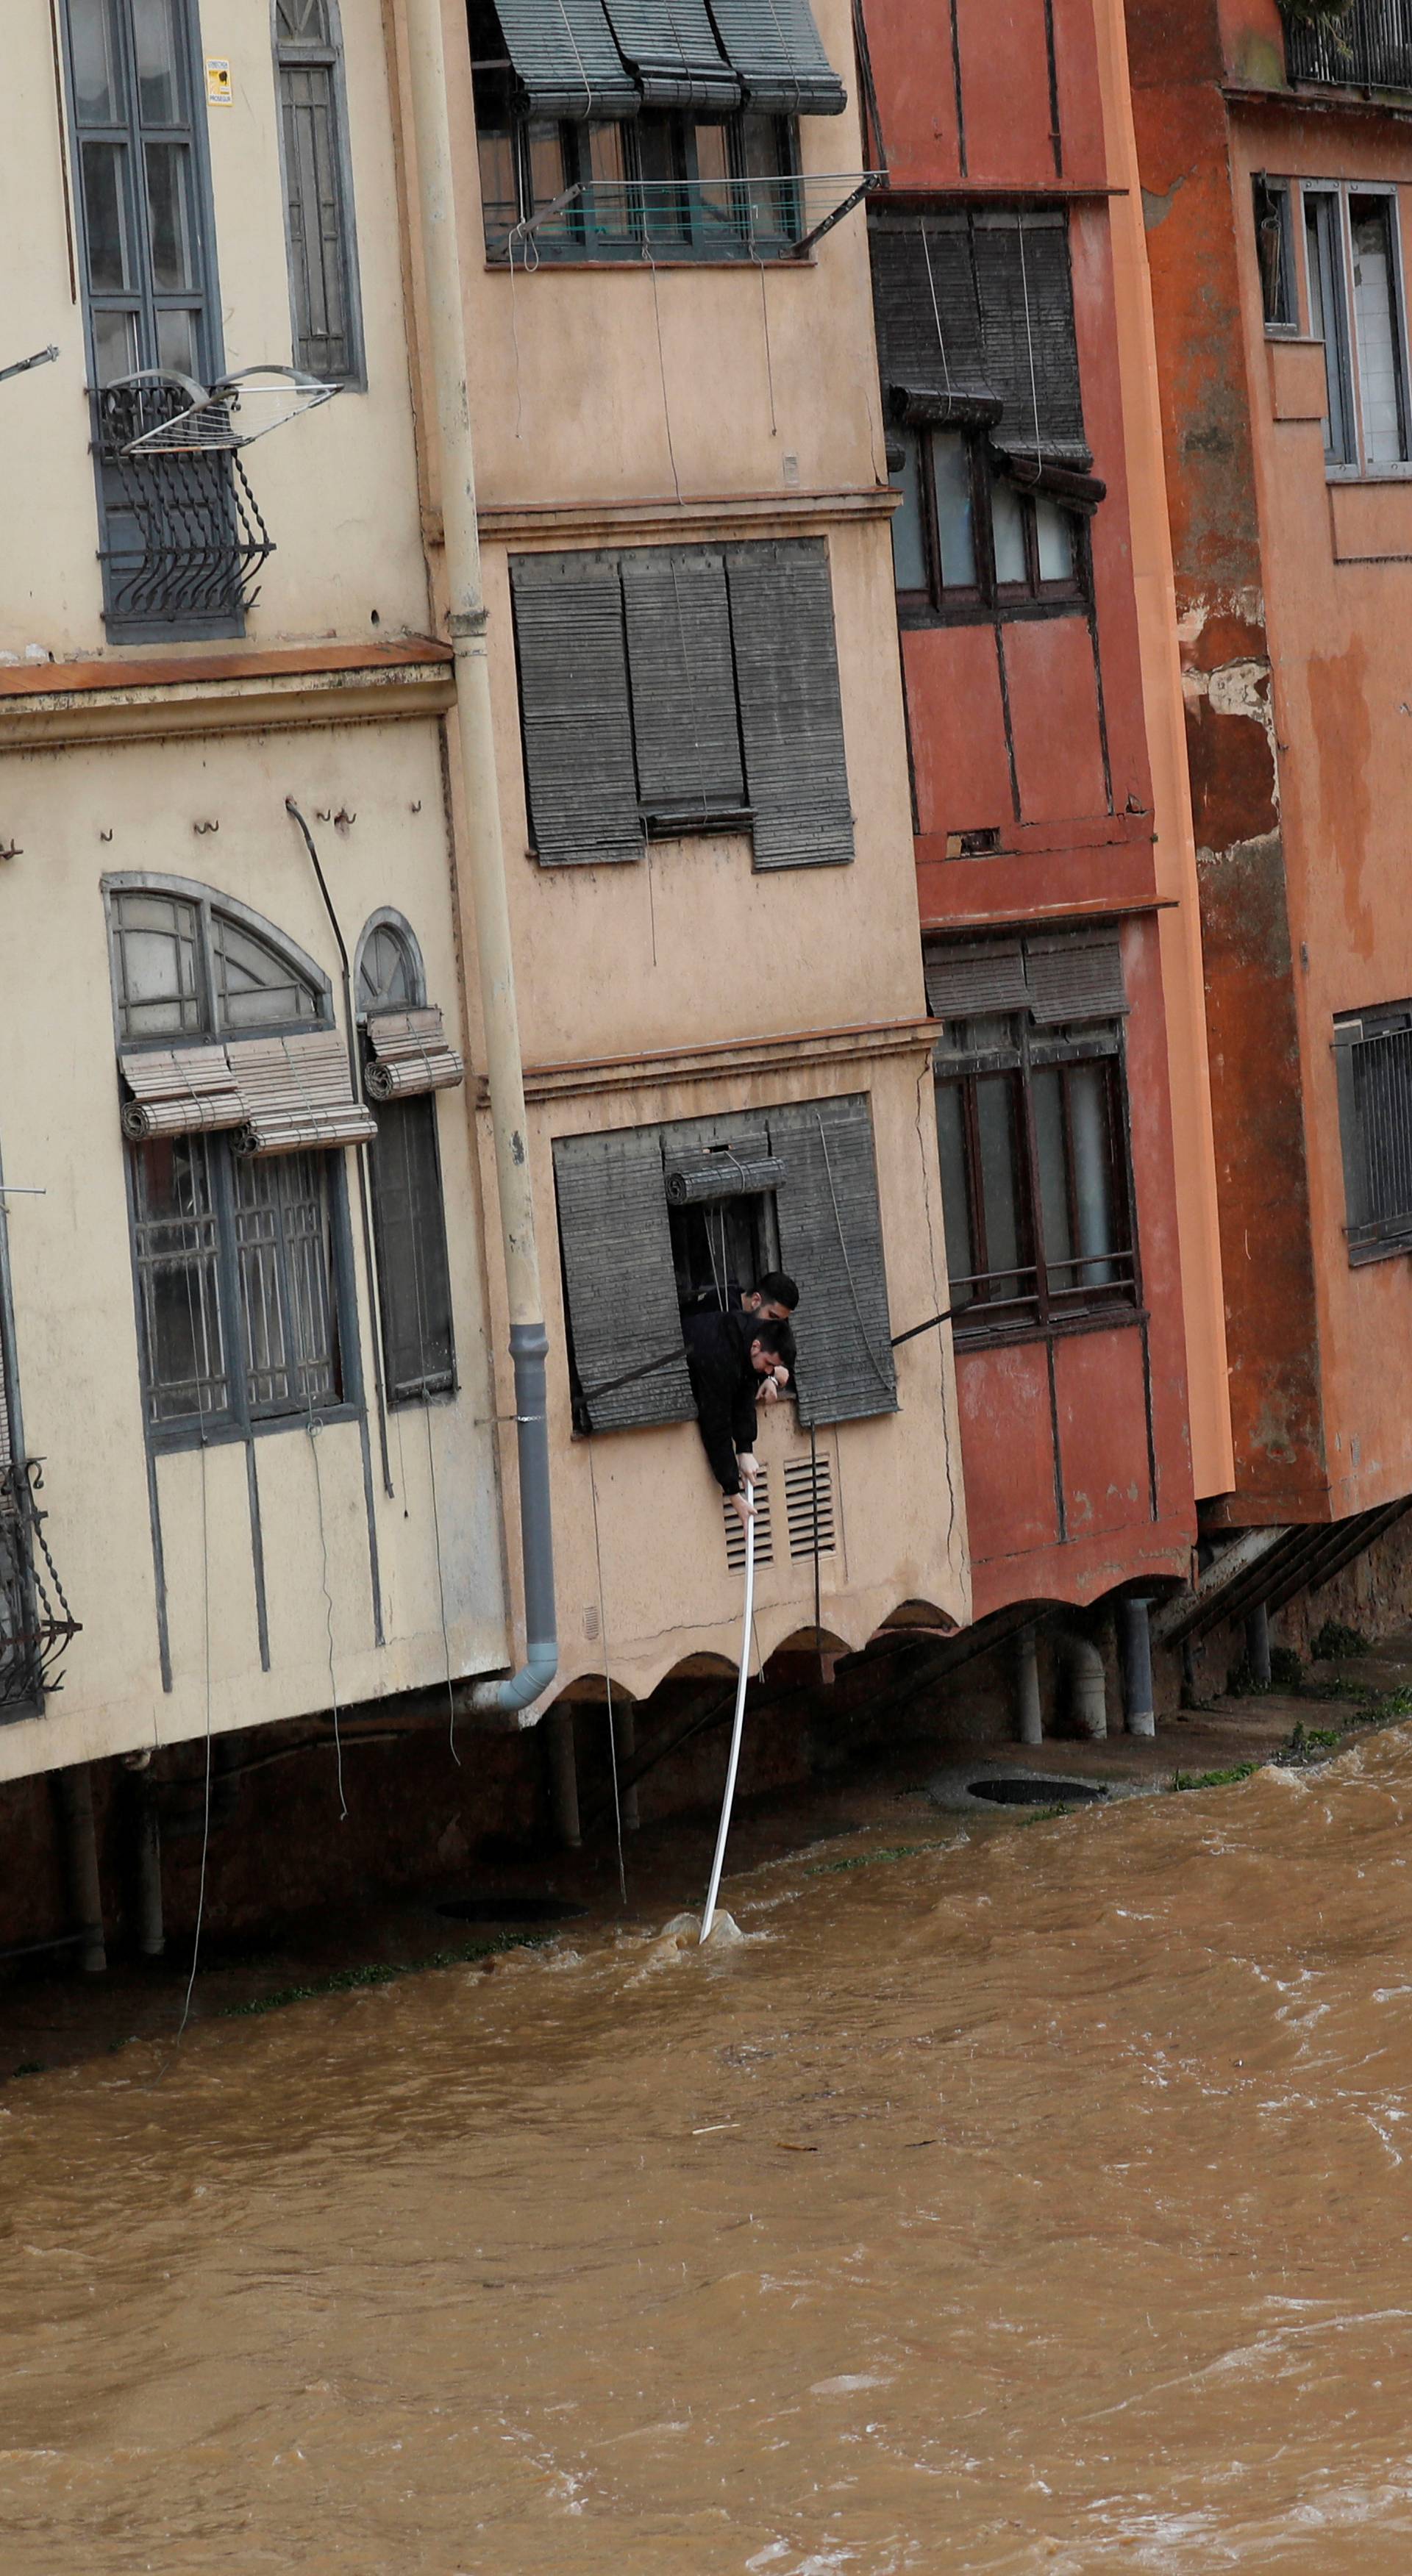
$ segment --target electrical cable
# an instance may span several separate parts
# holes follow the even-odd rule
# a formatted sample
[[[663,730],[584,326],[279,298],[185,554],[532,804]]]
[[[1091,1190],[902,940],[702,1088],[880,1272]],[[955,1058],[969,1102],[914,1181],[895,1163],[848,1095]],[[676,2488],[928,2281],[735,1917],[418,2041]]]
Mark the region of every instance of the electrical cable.
[[[657,346],[665,428],[676,501],[680,506],[682,495],[674,448],[662,337],[657,279],[657,263],[649,243],[647,253],[651,273]]]

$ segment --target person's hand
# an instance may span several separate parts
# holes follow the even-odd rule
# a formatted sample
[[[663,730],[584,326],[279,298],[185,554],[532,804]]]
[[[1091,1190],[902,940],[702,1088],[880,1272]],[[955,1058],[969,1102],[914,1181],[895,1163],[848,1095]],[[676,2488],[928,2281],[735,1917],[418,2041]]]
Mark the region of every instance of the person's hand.
[[[758,1400],[768,1405],[779,1402],[780,1389],[773,1374],[762,1380],[757,1391]]]
[[[751,1491],[748,1485],[741,1491],[727,1498],[735,1511],[743,1527],[747,1527],[755,1514],[755,1508]]]
[[[790,1382],[790,1372],[787,1366],[781,1362],[777,1362],[772,1374],[771,1382],[776,1400]]]
[[[737,1457],[737,1468],[748,1483],[752,1483],[760,1474],[759,1462],[752,1453],[739,1453]]]

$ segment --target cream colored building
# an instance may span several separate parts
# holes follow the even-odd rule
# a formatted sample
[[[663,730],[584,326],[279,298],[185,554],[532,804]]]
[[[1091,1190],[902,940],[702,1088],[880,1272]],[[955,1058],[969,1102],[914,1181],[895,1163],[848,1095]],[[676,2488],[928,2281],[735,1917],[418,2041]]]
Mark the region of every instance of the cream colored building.
[[[604,1671],[639,1694],[691,1655],[736,1656],[740,1585],[678,1364],[617,1390],[706,1264],[768,1258],[800,1275],[801,1396],[762,1425],[771,1524],[758,1589],[757,1655],[795,1636],[856,1645],[899,1611],[963,1621],[968,1588],[948,1336],[923,1327],[947,1302],[865,243],[857,117],[830,95],[852,66],[847,0],[783,12],[809,62],[757,60],[764,12],[717,0],[706,107],[662,109],[672,80],[620,51],[610,115],[534,90],[537,0],[473,11],[482,149],[462,0],[218,0],[11,0],[1,41],[14,136],[0,169],[9,268],[0,369],[58,350],[0,382],[0,1140],[4,1373],[11,1443],[0,1778],[511,1670],[525,1657],[502,1216],[485,1069],[505,1062],[500,965],[482,1018],[479,854],[500,824],[528,1119],[500,1137],[502,1182],[528,1157],[548,1334],[560,1688]],[[435,421],[455,427],[457,351],[426,274],[435,137],[412,73],[442,45],[482,542],[494,763],[467,778],[460,599]],[[189,400],[158,365],[206,387],[247,370],[293,367],[340,390],[326,402],[251,377],[229,425],[278,424],[240,450],[162,452]],[[35,1692],[34,1613],[66,1623],[33,1516],[76,1620],[59,1692]],[[602,0],[569,0],[590,90],[612,39]],[[517,204],[483,219],[479,173],[512,168]],[[619,627],[610,705],[594,630],[604,601]],[[599,260],[571,237],[600,216],[611,235]],[[791,79],[803,113],[750,105]],[[757,1165],[741,1193],[719,1182],[730,1157]]]

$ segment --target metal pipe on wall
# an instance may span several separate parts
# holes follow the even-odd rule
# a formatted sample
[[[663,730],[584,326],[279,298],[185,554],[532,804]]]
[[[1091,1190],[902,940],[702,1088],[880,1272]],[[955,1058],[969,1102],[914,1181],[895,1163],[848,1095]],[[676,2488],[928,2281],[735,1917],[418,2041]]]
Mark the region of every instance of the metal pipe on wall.
[[[517,1712],[544,1695],[558,1667],[545,1374],[547,1348],[537,1250],[511,930],[497,787],[496,758],[477,520],[462,278],[458,242],[441,0],[404,0],[430,355],[439,433],[441,504],[465,811],[465,869],[473,910],[514,1374],[527,1657],[519,1672],[471,1691],[473,1709]]]

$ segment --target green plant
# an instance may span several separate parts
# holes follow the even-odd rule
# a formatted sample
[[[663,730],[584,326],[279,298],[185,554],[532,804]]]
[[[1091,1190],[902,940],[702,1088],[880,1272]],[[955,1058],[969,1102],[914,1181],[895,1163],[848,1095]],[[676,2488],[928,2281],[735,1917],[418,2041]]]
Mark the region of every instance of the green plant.
[[[287,1986],[242,2003],[225,2006],[220,2017],[254,2017],[304,2000],[388,1984],[406,1976],[460,1966],[515,1949],[539,1948],[558,1936],[549,1932],[531,1932],[516,1935],[502,1934],[458,1950],[437,1952],[408,1962],[376,1962],[332,1973],[327,1977],[304,1984]]]
[[[1339,1620],[1330,1618],[1325,1621],[1311,1642],[1310,1653],[1314,1661],[1327,1661],[1362,1655],[1369,1651],[1369,1641],[1356,1629]]]
[[[1189,1774],[1179,1770],[1174,1773],[1170,1786],[1174,1793],[1212,1788],[1235,1784],[1249,1778],[1261,1765],[1252,1760],[1223,1769],[1212,1770],[1201,1774]]]
[[[1304,1667],[1299,1654],[1287,1646],[1276,1646],[1271,1648],[1270,1661],[1272,1686],[1285,1690],[1297,1690],[1302,1684]]]
[[[1240,1663],[1228,1669],[1226,1681],[1226,1697],[1263,1696],[1270,1688],[1272,1684],[1256,1679],[1247,1660],[1242,1659]]]
[[[1034,1813],[1020,1820],[1023,1825],[1033,1825],[1063,1818],[1073,1811],[1064,1804],[1052,1804],[1039,1809]]]
[[[924,1844],[911,1846],[893,1847],[875,1851],[869,1851],[835,1860],[807,1865],[805,1875],[833,1874],[923,1855],[937,1845]]]
[[[1317,31],[1328,31],[1338,38],[1342,26],[1357,5],[1357,0],[1280,0],[1285,16],[1290,22],[1308,26]]]

